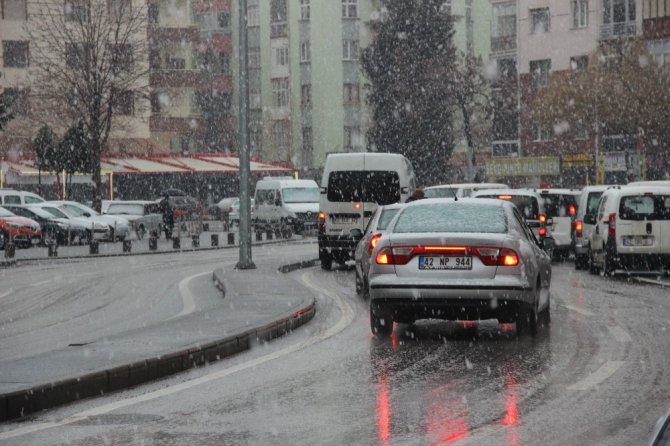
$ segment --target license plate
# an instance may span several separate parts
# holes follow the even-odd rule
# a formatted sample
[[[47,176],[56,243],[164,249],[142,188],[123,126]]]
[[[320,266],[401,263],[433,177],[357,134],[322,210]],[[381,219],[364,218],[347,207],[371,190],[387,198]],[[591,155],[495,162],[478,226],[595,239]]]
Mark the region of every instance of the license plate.
[[[340,224],[351,224],[356,223],[357,219],[358,218],[346,217],[334,217],[333,222],[333,223]]]
[[[419,256],[419,270],[472,270],[472,257],[468,256]]]
[[[634,237],[627,237],[623,238],[623,246],[653,246],[653,237],[636,236]]]

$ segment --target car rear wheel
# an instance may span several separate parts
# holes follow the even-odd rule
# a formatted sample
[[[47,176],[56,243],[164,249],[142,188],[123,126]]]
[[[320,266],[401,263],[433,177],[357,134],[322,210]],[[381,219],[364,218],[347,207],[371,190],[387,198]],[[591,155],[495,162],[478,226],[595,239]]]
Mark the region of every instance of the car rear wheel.
[[[332,266],[332,258],[330,254],[324,251],[321,255],[321,268],[328,271],[331,270]]]
[[[593,252],[589,246],[588,253],[588,266],[590,274],[597,274],[599,273],[599,269],[597,265],[595,264],[593,256]]]
[[[532,337],[536,337],[538,333],[539,321],[538,307],[539,301],[540,285],[538,282],[534,295],[534,299],[532,303],[523,303],[520,310],[516,323],[517,327],[517,334],[528,334]]]
[[[575,269],[578,270],[582,270],[588,268],[588,257],[584,255],[576,255],[575,258]]]
[[[363,282],[358,272],[358,270],[356,267],[355,272],[355,289],[357,294],[360,295],[363,293]]]
[[[145,235],[146,231],[143,225],[140,225],[137,230],[136,232],[139,240],[143,239],[144,235]]]
[[[370,310],[370,318],[371,330],[373,334],[379,337],[388,337],[392,333],[393,327],[393,319],[387,315],[381,317],[376,315]]]

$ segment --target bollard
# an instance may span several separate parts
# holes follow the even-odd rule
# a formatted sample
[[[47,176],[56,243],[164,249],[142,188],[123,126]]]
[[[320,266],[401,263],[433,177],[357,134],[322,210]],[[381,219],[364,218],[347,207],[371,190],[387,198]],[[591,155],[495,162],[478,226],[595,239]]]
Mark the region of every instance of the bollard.
[[[180,237],[177,236],[172,239],[173,243],[173,249],[180,249]]]
[[[227,235],[227,239],[228,245],[233,245],[235,242],[235,233],[228,233]]]
[[[99,244],[98,240],[91,239],[89,243],[89,254],[94,255],[99,253]]]
[[[214,247],[218,247],[219,245],[219,235],[217,234],[211,234],[211,246]]]
[[[48,244],[48,257],[57,257],[57,249],[58,245],[55,243],[52,242]]]
[[[256,240],[257,242],[261,242],[262,240],[262,232],[260,231],[256,231]]]
[[[209,223],[203,223],[203,224],[202,228],[203,232],[209,232]]]
[[[277,228],[275,230],[275,238],[277,239],[281,239],[283,235],[283,231],[281,229]]]
[[[268,240],[268,241],[273,239],[273,231],[271,230],[267,230],[266,235],[266,240]]]
[[[130,253],[132,248],[132,244],[131,240],[124,240],[123,243],[123,248],[122,246],[123,253]]]
[[[152,234],[149,239],[149,250],[152,251],[156,251],[157,249],[157,242],[158,238],[154,235],[156,234]]]
[[[5,246],[5,258],[10,259],[14,258],[16,245],[10,240]]]
[[[197,235],[193,235],[192,238],[192,247],[194,248],[198,248],[200,244],[199,236]]]

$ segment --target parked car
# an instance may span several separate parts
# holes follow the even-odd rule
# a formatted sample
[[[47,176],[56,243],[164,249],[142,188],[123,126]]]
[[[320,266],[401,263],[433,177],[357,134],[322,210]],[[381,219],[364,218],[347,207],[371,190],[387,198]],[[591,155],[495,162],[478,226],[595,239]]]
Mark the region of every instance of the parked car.
[[[542,203],[545,211],[546,218],[552,221],[550,230],[554,241],[554,249],[553,253],[554,257],[562,260],[566,259],[573,250],[573,241],[572,230],[576,217],[578,206],[580,191],[575,189],[568,189],[552,188],[538,190],[542,199]]]
[[[670,270],[670,186],[624,186],[610,188],[602,193],[596,215],[586,214],[584,221],[595,226],[589,240],[589,254],[590,270],[593,274],[601,270],[606,275],[614,274],[618,269],[624,272]]]
[[[362,294],[364,298],[368,298],[368,274],[370,266],[370,255],[376,244],[397,212],[402,208],[403,204],[391,204],[393,205],[380,206],[369,221],[364,233],[356,236],[361,238],[356,248],[354,256],[355,262],[356,277],[355,281],[357,294]],[[360,231],[356,229],[353,231]]]
[[[533,190],[525,189],[494,189],[474,192],[473,197],[478,198],[495,198],[509,201],[518,207],[518,209],[525,221],[532,230],[535,236],[540,240],[551,235],[550,227],[553,222],[547,217],[543,201],[539,193]]]
[[[67,220],[70,225],[70,235],[69,244],[80,244],[89,242],[91,240],[105,240],[109,238],[110,234],[110,230],[107,224],[100,222],[90,221],[89,219],[80,217],[65,208],[61,205],[52,203],[46,202],[32,205],[30,207],[38,207],[58,218]]]
[[[53,242],[59,245],[65,245],[69,243],[69,234],[72,232],[71,227],[71,222],[65,218],[59,218],[39,207],[27,205],[7,205],[5,208],[16,215],[32,219],[39,223],[42,231],[42,244],[47,244]],[[86,228],[81,227],[81,234],[85,233]]]
[[[0,231],[3,235],[0,247],[4,249],[5,245],[11,241],[18,247],[28,248],[34,244],[41,243],[42,232],[39,223],[29,218],[19,216],[0,206]]]
[[[138,239],[142,239],[146,233],[156,232],[159,237],[162,227],[162,216],[159,209],[159,204],[153,201],[114,201],[109,204],[105,215],[120,216],[126,219],[130,222],[132,230],[137,234]]]
[[[33,204],[40,203],[45,201],[43,198],[36,194],[30,192],[24,191],[19,191],[11,189],[0,189],[0,205],[10,204],[14,205],[18,205]]]
[[[131,227],[129,221],[126,219],[118,216],[110,215],[101,215],[93,209],[80,203],[73,201],[49,201],[48,203],[60,205],[78,217],[108,225],[110,230],[109,233],[109,241],[124,240],[131,235]]]
[[[573,234],[573,242],[575,254],[575,268],[578,270],[588,268],[589,263],[588,254],[588,244],[594,225],[586,223],[584,220],[586,214],[595,215],[597,211],[600,198],[603,192],[608,189],[612,185],[595,185],[583,187],[578,198],[577,213],[575,219]]]
[[[481,190],[496,189],[506,189],[510,187],[502,183],[456,183],[454,184],[445,184],[427,187],[423,189],[425,198],[437,198],[470,197],[473,193]]]
[[[541,243],[529,228],[518,208],[508,200],[464,198],[456,201],[449,199],[427,199],[415,201],[401,208],[372,251],[369,278],[371,330],[379,336],[387,336],[392,332],[393,322],[410,323],[423,318],[438,318],[452,320],[478,320],[495,318],[502,322],[516,322],[519,332],[527,331],[533,336],[537,333],[540,320],[550,321],[551,258],[545,250],[551,248],[552,238],[545,238]]]

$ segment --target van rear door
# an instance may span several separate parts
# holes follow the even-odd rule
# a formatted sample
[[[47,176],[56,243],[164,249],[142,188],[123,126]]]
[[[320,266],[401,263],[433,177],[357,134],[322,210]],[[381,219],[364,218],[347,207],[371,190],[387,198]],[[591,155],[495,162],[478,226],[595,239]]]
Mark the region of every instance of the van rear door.
[[[654,254],[660,253],[663,242],[663,224],[661,208],[663,204],[662,197],[650,193],[642,195],[621,195],[617,216],[619,220],[616,224],[619,253]]]

